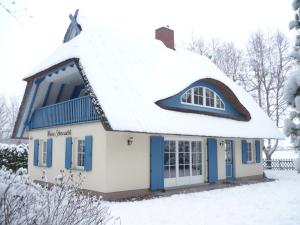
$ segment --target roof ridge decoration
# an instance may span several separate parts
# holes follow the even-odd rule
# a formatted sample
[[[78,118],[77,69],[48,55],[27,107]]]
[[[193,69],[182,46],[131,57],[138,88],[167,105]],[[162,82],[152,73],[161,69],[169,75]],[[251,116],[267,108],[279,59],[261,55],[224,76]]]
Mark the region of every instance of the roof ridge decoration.
[[[71,22],[64,37],[63,43],[65,43],[69,41],[78,35],[79,35],[82,30],[81,25],[77,22],[77,18],[79,10],[80,9],[77,9],[74,14],[74,17],[71,13],[69,16]]]

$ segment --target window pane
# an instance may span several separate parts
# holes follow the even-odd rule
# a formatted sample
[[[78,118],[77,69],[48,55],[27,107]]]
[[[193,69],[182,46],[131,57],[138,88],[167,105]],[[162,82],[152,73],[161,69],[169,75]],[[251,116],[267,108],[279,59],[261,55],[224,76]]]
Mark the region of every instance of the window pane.
[[[192,95],[191,97],[192,92],[191,89],[187,91],[182,95],[182,97],[181,101],[187,103],[192,103]]]
[[[178,158],[179,164],[184,164],[184,153],[180,153],[178,154],[179,160]]]
[[[203,88],[199,87],[195,88],[194,89],[194,104],[203,105]]]
[[[175,152],[176,150],[176,142],[174,141],[170,141],[170,152]]]
[[[175,167],[176,161],[176,157],[175,153],[170,153],[170,165],[174,165]]]
[[[85,148],[85,144],[84,140],[78,140],[77,145],[77,166],[84,166],[84,156]]]
[[[165,153],[164,156],[164,165],[169,165],[170,163],[169,157],[169,153]]]
[[[250,147],[252,147],[251,144],[252,143],[247,143],[247,161],[251,162],[252,160],[252,148]]]
[[[47,143],[45,140],[43,143],[42,159],[43,166],[44,165],[46,164],[47,150]]]
[[[214,107],[214,91],[213,93],[210,89],[206,88],[205,91],[206,89],[206,106]]]
[[[185,165],[184,175],[186,176],[190,176],[190,165],[188,164],[189,165]]]
[[[169,166],[164,166],[164,178],[169,178],[170,177],[169,172]]]
[[[175,176],[176,178],[176,170],[175,166],[176,165],[170,167],[170,177],[174,178]]]
[[[184,165],[179,165],[179,176],[182,177],[184,176]]]

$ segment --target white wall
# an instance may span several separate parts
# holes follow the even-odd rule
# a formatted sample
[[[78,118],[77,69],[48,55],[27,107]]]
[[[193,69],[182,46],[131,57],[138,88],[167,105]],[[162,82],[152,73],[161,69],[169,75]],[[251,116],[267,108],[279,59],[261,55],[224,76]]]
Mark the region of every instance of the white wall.
[[[111,192],[131,190],[144,189],[148,189],[150,186],[150,134],[139,134],[123,132],[107,132],[107,172],[106,176],[107,187],[106,191]],[[129,137],[133,137],[133,141],[132,145],[128,145],[127,141]]]
[[[252,147],[254,152],[253,157],[253,163],[245,164],[242,163],[242,155],[241,140],[243,139],[237,138],[235,140],[235,144],[234,153],[235,151],[234,157],[235,155],[234,164],[234,169],[235,177],[238,178],[250,176],[262,175],[263,173],[262,154],[262,148],[263,144],[262,140],[260,145],[261,149],[260,152],[261,156],[261,163],[257,163],[255,162],[256,158],[255,144],[255,140],[251,139],[249,139],[252,143]]]
[[[82,172],[86,178],[83,188],[97,191],[104,192],[106,188],[106,133],[103,128],[101,122],[96,122],[92,123],[80,124],[75,125],[61,126],[53,128],[46,129],[42,129],[30,131],[29,136],[30,137],[29,144],[30,149],[29,154],[28,170],[30,175],[37,180],[41,180],[44,170],[46,173],[46,175],[49,182],[54,182],[54,178],[58,175],[61,169],[64,169],[66,172],[65,165],[65,142],[67,136],[51,137],[53,139],[52,168],[33,166],[33,145],[35,139],[42,139],[47,140],[47,131],[56,131],[56,129],[63,131],[70,129],[72,130],[72,137],[83,137],[89,135],[93,136],[93,144],[92,171],[87,172],[78,170],[72,170],[76,173]]]
[[[54,182],[54,177],[59,174],[59,171],[65,167],[65,144],[66,136],[53,137],[53,154],[52,158],[53,163],[51,168],[33,166],[33,143],[35,139],[47,139],[47,130],[54,131],[58,129],[62,131],[72,129],[72,137],[83,137],[89,135],[93,136],[93,159],[92,171],[88,172],[83,171],[73,170],[75,173],[82,172],[86,178],[83,188],[106,193],[113,192],[143,189],[149,189],[150,185],[150,134],[105,131],[99,121],[94,123],[89,123],[76,125],[62,126],[54,128],[35,130],[29,133],[30,139],[29,143],[30,145],[28,171],[30,175],[35,179],[40,180],[45,170],[49,182]],[[234,142],[234,173],[236,178],[247,176],[262,175],[263,171],[262,163],[242,164],[242,160],[241,139],[235,137]],[[226,180],[225,157],[225,151],[224,147],[220,146],[220,141],[225,140],[220,138],[217,143],[218,149],[218,180]],[[204,178],[207,182],[207,151],[206,138],[202,138],[204,139],[203,151],[204,163]],[[133,141],[132,145],[128,145],[127,140],[133,136]],[[193,137],[187,137],[189,141]],[[176,138],[177,136],[167,136]],[[181,139],[185,137],[180,136]]]

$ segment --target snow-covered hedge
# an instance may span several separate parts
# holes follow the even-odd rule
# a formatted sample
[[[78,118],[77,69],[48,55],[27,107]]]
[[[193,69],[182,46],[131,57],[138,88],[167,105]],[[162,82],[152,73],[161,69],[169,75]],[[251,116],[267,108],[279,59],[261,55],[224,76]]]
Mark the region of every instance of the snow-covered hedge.
[[[63,171],[56,178],[56,183],[50,187],[44,186],[34,183],[27,173],[27,169],[19,169],[15,174],[11,170],[7,170],[3,167],[0,171],[0,224],[15,225],[19,224],[30,225],[34,224],[53,225],[86,225],[115,223],[110,216],[107,206],[103,206],[102,199],[87,195],[82,195],[80,187],[84,179],[83,179],[81,175],[73,175],[72,173],[65,175]]]
[[[20,168],[27,168],[28,154],[28,146],[27,144],[13,145],[4,144],[0,144],[0,168],[3,166],[14,171],[16,171]]]

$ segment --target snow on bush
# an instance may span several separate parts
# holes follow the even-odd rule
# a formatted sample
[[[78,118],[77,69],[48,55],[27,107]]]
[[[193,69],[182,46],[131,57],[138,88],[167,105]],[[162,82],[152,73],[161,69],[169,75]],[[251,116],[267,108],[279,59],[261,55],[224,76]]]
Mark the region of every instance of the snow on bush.
[[[66,176],[62,170],[60,175],[56,177],[56,183],[51,186],[35,184],[27,173],[27,169],[20,169],[15,173],[3,167],[0,171],[0,224],[11,225],[23,224],[63,225],[71,225],[76,224],[81,225],[92,224],[107,224],[113,221],[109,211],[108,207],[103,205],[101,198],[89,195],[83,195],[80,188],[84,180],[81,174],[76,176],[71,173]]]
[[[27,144],[13,145],[4,144],[0,144],[0,168],[3,166],[14,171],[16,171],[20,168],[27,168],[28,154],[28,146]]]

